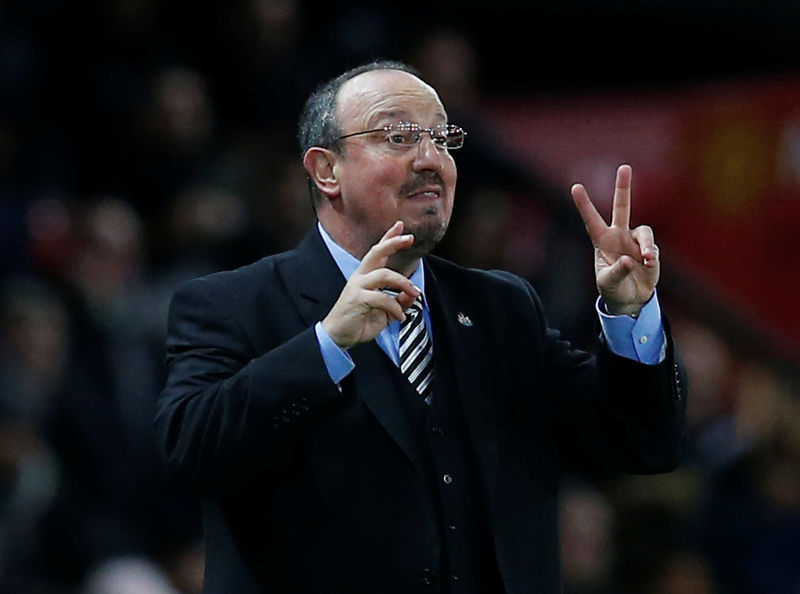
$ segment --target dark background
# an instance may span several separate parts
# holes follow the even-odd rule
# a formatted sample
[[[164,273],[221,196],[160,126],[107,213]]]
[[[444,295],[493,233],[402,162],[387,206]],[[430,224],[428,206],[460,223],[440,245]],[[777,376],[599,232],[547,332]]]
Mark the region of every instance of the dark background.
[[[481,108],[508,100],[564,102],[678,92],[717,82],[741,85],[752,79],[797,76],[800,7],[790,2],[616,2],[582,1],[370,4],[355,2],[318,3],[284,0],[240,0],[212,3],[146,0],[20,0],[0,3],[0,592],[114,594],[126,583],[150,594],[197,593],[202,580],[202,541],[196,501],[165,478],[151,435],[152,405],[163,382],[164,323],[170,295],[186,279],[291,248],[313,219],[294,141],[296,115],[313,86],[349,67],[378,56],[409,60],[439,89],[452,116],[471,133],[457,157],[460,190],[453,225],[439,252],[469,266],[508,268],[530,280],[542,296],[552,323],[579,346],[591,344],[594,325],[591,249],[561,181],[519,162]],[[593,481],[580,476],[565,478],[562,529],[565,589],[568,594],[772,594],[800,589],[800,387],[796,357],[742,303],[718,298],[701,272],[674,258],[665,262],[660,295],[689,371],[691,442],[685,466],[672,475]],[[450,31],[459,41],[443,58],[426,44]],[[797,271],[791,248],[774,255]],[[798,288],[788,286],[784,299],[798,301]]]

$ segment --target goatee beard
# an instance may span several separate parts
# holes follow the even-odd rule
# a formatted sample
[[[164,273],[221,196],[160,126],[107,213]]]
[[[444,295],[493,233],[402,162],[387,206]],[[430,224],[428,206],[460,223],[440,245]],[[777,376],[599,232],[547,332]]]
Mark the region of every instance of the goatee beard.
[[[387,260],[387,267],[402,273],[412,272],[415,264],[419,259],[429,254],[439,243],[443,239],[448,227],[448,223],[437,216],[435,220],[427,221],[417,225],[405,227],[403,232],[414,235],[414,241],[410,247],[394,254]]]

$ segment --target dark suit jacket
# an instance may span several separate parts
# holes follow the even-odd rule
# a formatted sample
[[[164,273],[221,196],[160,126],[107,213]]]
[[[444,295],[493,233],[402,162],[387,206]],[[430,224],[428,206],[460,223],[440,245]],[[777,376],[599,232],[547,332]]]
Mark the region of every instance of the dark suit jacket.
[[[207,550],[206,592],[234,593],[269,592],[402,594],[426,590],[423,569],[436,566],[438,556],[435,512],[421,476],[417,448],[391,394],[394,390],[385,370],[386,356],[373,341],[350,349],[356,368],[338,387],[329,379],[312,326],[326,315],[345,283],[316,230],[311,231],[296,250],[269,257],[243,268],[191,281],[175,294],[171,308],[167,346],[168,380],[157,404],[156,429],[168,470],[202,498]],[[560,471],[577,466],[593,470],[650,473],[671,470],[678,464],[684,432],[685,400],[683,374],[669,337],[665,362],[649,367],[613,355],[599,344],[597,357],[574,350],[547,326],[538,296],[526,282],[510,273],[467,270],[436,257],[427,257],[426,298],[431,302],[436,358],[450,357],[483,495],[498,565],[508,594],[558,592],[557,488]],[[458,322],[466,315],[473,325]]]

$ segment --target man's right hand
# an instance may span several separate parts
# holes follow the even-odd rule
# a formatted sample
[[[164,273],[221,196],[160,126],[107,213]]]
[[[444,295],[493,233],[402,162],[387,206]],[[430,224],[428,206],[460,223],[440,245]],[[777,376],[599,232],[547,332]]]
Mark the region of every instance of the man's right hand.
[[[348,281],[338,299],[328,314],[322,321],[322,326],[331,338],[340,348],[347,349],[354,345],[372,340],[394,319],[402,321],[406,318],[404,313],[420,293],[419,289],[405,276],[386,267],[387,260],[394,254],[411,246],[414,240],[413,234],[402,235],[403,222],[398,220],[366,254],[358,267]],[[386,287],[400,293],[395,295],[383,291]]]

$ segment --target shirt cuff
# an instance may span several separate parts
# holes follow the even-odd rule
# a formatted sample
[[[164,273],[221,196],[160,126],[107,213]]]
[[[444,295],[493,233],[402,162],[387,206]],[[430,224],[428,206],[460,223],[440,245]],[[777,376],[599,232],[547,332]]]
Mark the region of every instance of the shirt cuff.
[[[645,304],[636,318],[626,315],[617,316],[608,314],[601,297],[596,301],[596,308],[599,316],[604,338],[608,347],[614,354],[646,364],[654,365],[663,361],[666,355],[666,339],[657,295],[655,291],[650,300]]]
[[[332,339],[322,325],[321,322],[317,322],[314,327],[316,336],[325,365],[331,380],[337,385],[354,369],[355,364],[347,352],[341,349]]]

